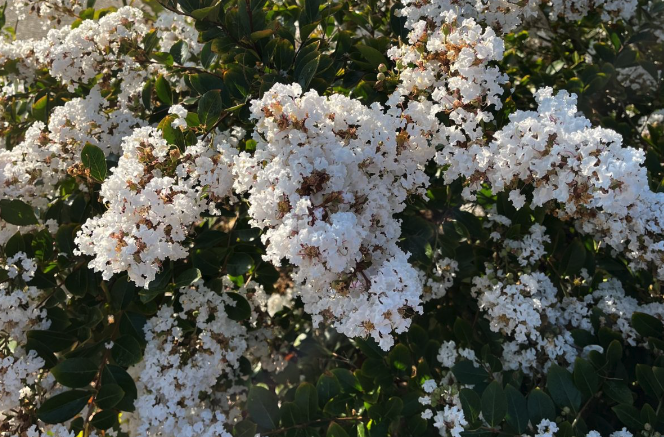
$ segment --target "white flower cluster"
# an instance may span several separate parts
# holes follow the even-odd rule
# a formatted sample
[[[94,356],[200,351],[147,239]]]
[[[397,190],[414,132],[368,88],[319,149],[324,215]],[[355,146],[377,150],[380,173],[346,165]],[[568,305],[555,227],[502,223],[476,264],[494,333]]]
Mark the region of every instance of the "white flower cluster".
[[[262,237],[267,246],[266,259],[278,266],[284,257],[298,268],[293,277],[306,308],[318,324],[325,314],[333,318],[339,331],[351,337],[371,335],[386,349],[393,343],[391,332],[404,332],[410,322],[402,314],[407,307],[420,311],[420,286],[417,275],[396,243],[400,233],[400,223],[393,216],[404,209],[407,194],[420,192],[427,179],[419,164],[428,161],[429,149],[410,139],[423,129],[403,118],[386,114],[380,106],[365,107],[358,101],[339,95],[323,97],[312,91],[302,95],[301,86],[276,84],[261,100],[252,101],[252,113],[257,122],[253,137],[257,142],[254,157],[244,154],[238,158],[236,187],[239,192],[249,192],[251,224],[266,230]]]
[[[127,271],[130,279],[140,286],[145,286],[154,279],[163,261],[180,259],[188,256],[188,249],[184,244],[189,228],[198,220],[204,211],[217,212],[213,204],[231,195],[232,179],[230,164],[236,152],[228,143],[219,143],[216,150],[202,142],[189,147],[183,153],[163,139],[160,131],[152,127],[143,127],[135,130],[122,144],[122,155],[112,175],[103,183],[100,194],[109,207],[102,215],[88,220],[77,235],[78,253],[95,256],[88,266],[102,273],[106,280],[116,273]]]
[[[622,137],[613,130],[591,127],[589,120],[577,114],[576,97],[563,91],[554,96],[551,88],[543,88],[536,93],[538,111],[518,111],[510,116],[510,123],[494,134],[494,140],[486,147],[476,147],[474,163],[476,176],[472,189],[479,189],[481,181],[489,182],[495,194],[513,188],[509,198],[516,208],[522,207],[528,199],[517,189],[522,183],[533,187],[531,206],[542,206],[553,200],[562,206],[558,214],[561,219],[573,219],[582,232],[593,235],[616,250],[625,251],[635,268],[645,268],[649,264],[658,267],[658,277],[664,278],[664,213],[664,194],[649,190],[643,151],[629,147],[622,147]]]
[[[144,67],[122,52],[121,47],[123,42],[137,43],[148,31],[141,10],[130,7],[124,7],[115,12],[104,16],[97,21],[85,20],[77,27],[73,29],[66,27],[50,30],[45,39],[35,45],[35,54],[40,63],[46,66],[53,77],[68,85],[72,92],[78,82],[87,83],[100,74],[110,75],[114,72],[122,77],[134,74],[145,75]]]
[[[634,17],[637,11],[638,5],[638,0],[549,0],[545,2],[550,8],[550,17],[554,19],[559,18],[563,18],[570,21],[577,21],[587,16],[591,11],[600,10],[602,21],[610,21],[615,18],[627,21]]]
[[[14,0],[10,3],[12,11],[16,14],[16,18],[20,21],[26,20],[29,14],[34,14],[40,17],[43,29],[47,29],[53,25],[60,25],[63,17],[69,18],[77,16],[85,7],[85,0]]]
[[[444,176],[447,182],[451,182],[461,176],[469,177],[474,175],[476,150],[484,144],[483,124],[493,120],[493,115],[486,108],[491,105],[498,110],[503,106],[500,97],[507,79],[492,62],[503,59],[504,41],[490,28],[484,28],[472,18],[460,18],[452,7],[439,8],[442,3],[436,3],[435,12],[428,10],[433,6],[414,2],[408,10],[408,22],[412,29],[408,36],[409,44],[391,48],[387,53],[396,62],[400,83],[388,102],[393,107],[407,104],[411,111],[424,114],[431,123],[430,144],[443,148],[435,158],[440,165],[449,166]],[[444,123],[439,121],[437,116],[443,116],[450,122]]]
[[[646,344],[647,340],[640,337],[632,326],[631,318],[634,312],[645,313],[664,321],[664,303],[641,304],[634,298],[626,295],[621,283],[615,278],[603,282],[591,293],[581,298],[571,295],[563,297],[547,276],[539,272],[516,275],[499,270],[488,264],[486,275],[473,278],[472,293],[494,332],[501,332],[507,337],[503,345],[503,367],[511,370],[520,369],[527,374],[545,372],[553,362],[570,368],[579,354],[585,354],[593,349],[602,351],[599,345],[589,345],[581,351],[574,343],[571,332],[575,327],[592,333],[596,332],[590,320],[593,308],[601,310],[605,315],[599,319],[601,326],[609,326],[613,331],[621,333],[626,343],[633,346]],[[439,358],[444,367],[451,367],[457,359],[457,350],[454,344],[448,342],[441,347]],[[540,232],[536,230],[524,238],[520,245],[525,245],[527,240],[531,240],[529,252],[544,251],[531,236]],[[534,259],[524,268],[529,269],[539,259]],[[584,282],[589,279],[582,270],[581,277]],[[515,246],[508,239],[506,246]]]
[[[528,0],[516,2],[508,0],[431,0],[427,1],[415,0],[405,0],[403,9],[399,10],[399,15],[406,17],[406,28],[413,28],[421,17],[428,17],[438,25],[441,25],[441,17],[451,12],[461,17],[474,19],[485,23],[494,29],[504,32],[509,32],[527,20],[536,16],[538,11],[538,1]]]
[[[109,103],[101,94],[99,88],[95,86],[85,98],[75,98],[61,106],[54,108],[50,116],[48,126],[40,122],[33,124],[26,132],[25,139],[11,150],[0,150],[0,195],[4,198],[18,198],[35,207],[44,207],[53,199],[57,192],[57,184],[65,177],[73,166],[81,162],[81,151],[87,143],[100,147],[107,155],[120,153],[122,138],[130,134],[134,128],[146,124],[124,108],[112,108]]]
[[[38,380],[44,361],[38,357],[35,351],[26,352],[24,348],[27,331],[33,329],[47,329],[51,323],[46,318],[46,310],[36,308],[40,292],[37,288],[24,285],[33,277],[36,270],[36,263],[21,251],[0,264],[0,268],[7,273],[9,280],[0,282],[0,421],[5,422],[14,427],[20,419],[15,417],[20,408],[21,399],[29,397],[32,393],[31,388]],[[10,349],[10,343],[17,345]]]
[[[223,405],[227,403],[224,382],[234,377],[239,365],[239,360],[247,348],[245,327],[227,317],[224,307],[236,304],[226,293],[218,293],[206,287],[200,281],[181,289],[177,296],[182,312],[175,312],[172,306],[163,306],[155,316],[148,320],[144,328],[147,343],[143,361],[138,368],[137,386],[139,396],[135,403],[137,412],[129,415],[128,425],[132,428],[132,435],[156,436],[161,435],[176,435],[185,437],[204,436],[217,436],[230,437],[224,426],[228,421]],[[187,321],[191,328],[185,330],[178,321]]]
[[[160,49],[165,52],[169,52],[172,46],[179,41],[184,41],[187,45],[189,53],[195,55],[199,54],[203,46],[202,44],[198,43],[198,31],[194,28],[192,19],[183,15],[168,11],[161,12],[153,26],[157,29],[157,34],[160,40]]]

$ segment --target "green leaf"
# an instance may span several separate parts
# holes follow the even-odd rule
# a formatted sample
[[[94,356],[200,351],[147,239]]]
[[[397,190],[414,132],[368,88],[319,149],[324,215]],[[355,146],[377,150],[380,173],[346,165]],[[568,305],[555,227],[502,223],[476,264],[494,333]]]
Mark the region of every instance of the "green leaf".
[[[331,422],[328,428],[326,433],[326,437],[349,437],[348,433],[341,426],[335,422]]]
[[[45,95],[33,103],[32,108],[32,115],[36,120],[44,122],[45,124],[48,123],[48,95]]]
[[[297,77],[297,81],[300,85],[304,91],[308,90],[309,85],[314,77],[319,65],[320,59],[320,55],[314,58],[306,63],[301,70]]]
[[[663,322],[651,315],[638,312],[634,312],[631,319],[633,328],[643,337],[660,337],[664,332],[664,327]]]
[[[172,46],[169,52],[173,57],[174,61],[178,64],[182,65],[188,60],[189,56],[189,48],[188,44],[184,41],[180,40]]]
[[[169,106],[173,104],[173,93],[170,85],[167,79],[163,75],[159,75],[156,81],[156,92],[158,97],[160,101]]]
[[[463,360],[455,364],[451,369],[456,379],[462,384],[477,384],[486,381],[488,378],[488,372],[484,369],[476,366],[469,360]]]
[[[96,284],[93,272],[85,267],[83,267],[71,272],[65,279],[64,284],[67,288],[74,296],[81,297],[85,296],[88,292],[92,291]]]
[[[106,410],[97,412],[91,419],[89,423],[99,430],[105,430],[114,426],[118,423],[118,412],[113,410]]]
[[[570,372],[556,364],[552,364],[547,375],[547,388],[551,396],[555,403],[562,407],[568,406],[576,414],[579,410],[582,398],[581,393],[574,385]]]
[[[275,67],[281,71],[288,71],[292,65],[295,55],[293,44],[289,41],[285,39],[281,39],[277,44],[275,51],[274,58]]]
[[[295,403],[302,412],[306,422],[313,420],[317,415],[319,409],[318,402],[318,396],[316,387],[309,383],[303,382],[298,387],[295,394]]]
[[[474,422],[478,419],[481,412],[481,399],[478,393],[471,389],[465,388],[460,390],[459,395],[461,402],[465,417],[468,418],[470,423]]]
[[[350,370],[343,368],[336,368],[331,371],[337,378],[342,386],[342,390],[347,393],[354,393],[362,391],[362,388],[359,382],[355,376]]]
[[[195,268],[190,269],[186,270],[178,275],[175,280],[174,286],[177,288],[186,287],[191,285],[200,279],[201,279],[201,273],[199,269]]]
[[[642,423],[639,410],[631,405],[625,404],[620,404],[612,407],[612,409],[620,421],[626,426],[631,429],[635,431],[639,431],[643,430],[643,421]]]
[[[576,387],[588,398],[592,396],[597,392],[599,385],[599,377],[594,367],[587,361],[577,356],[575,363],[573,377]]]
[[[56,395],[46,400],[38,410],[37,415],[39,419],[48,424],[55,424],[64,422],[76,416],[87,404],[92,392],[80,390],[71,390]]]
[[[404,405],[403,401],[401,398],[393,396],[389,398],[384,408],[383,417],[389,420],[392,420],[398,417],[401,413],[403,409]]]
[[[121,386],[117,384],[107,384],[102,386],[97,395],[95,399],[95,402],[98,407],[102,409],[107,409],[115,407],[124,397],[125,393]]]
[[[511,385],[508,384],[505,389],[505,394],[507,401],[507,422],[516,430],[518,434],[523,434],[527,429],[529,420],[528,407],[526,399],[521,392]]]
[[[636,364],[636,375],[637,381],[646,394],[657,400],[661,397],[664,392],[664,387],[655,376],[652,368],[643,364]]]
[[[126,309],[133,300],[135,296],[135,290],[136,288],[133,282],[129,280],[128,276],[125,275],[118,278],[113,285],[110,292],[111,296],[111,305],[117,310],[121,310]]]
[[[529,415],[531,423],[538,424],[544,419],[554,421],[556,417],[556,412],[554,404],[550,397],[545,392],[538,388],[534,388],[530,393],[527,399]]]
[[[276,429],[279,421],[279,411],[278,400],[275,394],[263,387],[259,386],[252,386],[249,391],[247,399],[247,410],[251,418],[260,426],[268,430]]]
[[[225,309],[228,316],[231,320],[240,321],[248,319],[251,315],[251,307],[246,298],[239,294],[234,292],[228,292],[227,294],[230,298],[234,300],[236,306],[226,305]]]
[[[248,272],[254,266],[254,262],[253,258],[249,255],[245,253],[237,252],[233,252],[229,257],[226,266],[227,273],[232,276],[239,276],[244,274]]]
[[[282,427],[286,428],[294,426],[298,424],[303,423],[303,419],[300,411],[298,407],[295,403],[291,402],[285,402],[281,404],[280,413],[280,422]]]
[[[253,41],[257,41],[264,38],[271,36],[274,32],[272,29],[265,29],[257,31],[251,33],[249,38]]]
[[[320,376],[317,382],[316,387],[320,406],[324,406],[325,403],[332,398],[342,392],[341,386],[339,382],[336,377],[330,372],[326,372]]]
[[[377,70],[380,64],[390,65],[385,56],[379,51],[372,47],[362,44],[356,44],[355,47],[359,50],[362,55],[363,59],[367,60],[373,68]]]
[[[91,144],[86,144],[81,153],[81,159],[84,166],[90,170],[90,175],[98,181],[103,182],[107,175],[107,170],[106,159],[103,151],[98,147]]]
[[[51,371],[57,382],[67,387],[76,388],[86,387],[95,377],[97,374],[99,369],[93,362],[86,358],[77,357],[75,358],[70,358],[63,361],[51,369]]]
[[[121,367],[107,363],[102,374],[102,386],[108,384],[117,384],[121,387],[125,394],[122,400],[113,407],[116,409],[130,412],[135,410],[133,403],[137,398],[137,389],[135,383],[126,370]]]
[[[388,356],[391,367],[400,371],[411,371],[412,362],[411,353],[407,346],[401,343],[400,343],[393,347]]]
[[[232,434],[236,437],[255,437],[257,428],[257,424],[247,419],[240,421],[234,428],[234,433]]]
[[[626,384],[620,381],[607,380],[603,383],[602,388],[603,393],[608,397],[617,403],[632,404],[633,402],[632,392]]]
[[[219,90],[210,90],[202,96],[198,103],[198,109],[197,113],[201,124],[209,128],[216,123],[221,115],[223,108],[221,93]]]
[[[495,427],[501,423],[507,413],[507,399],[504,391],[500,383],[496,381],[492,381],[484,391],[481,399],[483,416],[490,426]]]
[[[59,352],[70,347],[76,342],[76,338],[69,334],[54,331],[38,330],[31,330],[26,333],[28,340],[33,340],[38,342],[51,352]]]
[[[8,223],[19,226],[37,225],[39,223],[32,207],[20,200],[16,199],[13,200],[3,199],[0,202],[0,218],[1,218]]]
[[[620,361],[621,357],[622,359],[623,349],[621,343],[617,340],[612,340],[607,349],[606,355],[608,363],[614,364]]]
[[[564,273],[571,276],[578,272],[583,268],[586,258],[586,249],[582,242],[578,239],[574,239],[569,245],[563,256],[562,263]]]
[[[129,335],[123,335],[115,341],[111,350],[111,355],[118,365],[129,367],[141,361],[142,357],[142,353],[140,345],[134,337]]]

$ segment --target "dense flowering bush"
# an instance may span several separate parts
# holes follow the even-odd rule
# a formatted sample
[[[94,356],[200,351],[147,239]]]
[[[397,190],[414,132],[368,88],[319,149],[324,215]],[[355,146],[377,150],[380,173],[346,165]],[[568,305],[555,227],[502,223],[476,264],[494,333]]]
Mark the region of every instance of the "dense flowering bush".
[[[279,0],[155,0],[98,10],[94,0],[14,0],[1,7],[0,86],[0,437],[174,436],[303,436],[350,437],[413,436],[660,437],[664,431],[664,8],[662,0]],[[41,39],[17,40],[4,14],[9,7],[20,20],[34,14],[49,32]]]

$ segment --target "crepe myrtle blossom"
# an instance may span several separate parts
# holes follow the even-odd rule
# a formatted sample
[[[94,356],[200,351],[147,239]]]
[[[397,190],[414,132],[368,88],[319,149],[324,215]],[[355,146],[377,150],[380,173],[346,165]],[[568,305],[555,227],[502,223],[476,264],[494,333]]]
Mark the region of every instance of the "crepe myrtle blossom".
[[[223,379],[230,380],[238,370],[239,360],[247,348],[245,327],[229,318],[224,308],[236,304],[227,293],[219,294],[203,285],[201,280],[189,286],[182,288],[177,296],[182,310],[177,313],[172,306],[163,306],[155,316],[148,321],[144,328],[147,344],[143,360],[133,372],[138,372],[136,412],[129,415],[126,426],[138,435],[156,435],[167,432],[185,436],[232,436],[224,429],[228,420],[227,413],[219,405],[227,404],[226,397],[236,390],[231,386],[221,390],[216,387]],[[195,329],[186,331],[182,329],[180,321],[188,321]],[[180,356],[180,346],[187,344],[188,357]]]
[[[297,268],[292,276],[307,312],[313,315],[315,324],[327,317],[334,319],[337,330],[350,336],[371,335],[386,349],[393,343],[391,332],[403,332],[410,323],[403,313],[407,307],[420,311],[420,283],[416,272],[396,243],[400,233],[400,223],[393,215],[404,209],[406,196],[421,193],[427,182],[422,166],[432,155],[431,149],[416,138],[427,134],[427,127],[412,118],[387,114],[377,103],[368,108],[356,100],[340,95],[324,97],[312,91],[303,94],[299,85],[276,84],[259,100],[253,101],[251,107],[256,126],[253,137],[257,143],[254,156],[243,153],[236,160],[236,191],[249,193],[251,225],[265,229],[262,238],[267,245],[266,259],[278,266],[284,257]]]
[[[510,194],[510,200],[517,209],[524,205],[524,194],[518,193],[523,185],[532,186],[532,193],[526,200],[532,207],[549,206],[555,201],[561,208],[557,217],[573,221],[581,232],[592,235],[617,250],[625,252],[633,268],[642,269],[652,266],[658,277],[664,278],[664,193],[655,193],[649,189],[643,150],[622,146],[622,137],[614,131],[591,126],[589,120],[577,113],[576,96],[563,91],[554,95],[552,88],[543,88],[536,92],[537,111],[518,111],[510,116],[510,123],[494,134],[489,146],[475,148],[475,183],[470,184],[471,190],[480,189],[480,182],[488,182],[496,193],[511,190],[517,191],[517,195]]]
[[[202,142],[189,147],[183,152],[167,143],[162,137],[161,132],[151,126],[137,129],[122,142],[122,153],[118,165],[102,185],[101,195],[108,208],[102,215],[88,220],[76,236],[77,253],[93,256],[90,267],[101,272],[106,279],[119,272],[127,271],[130,279],[140,286],[147,286],[159,272],[162,262],[168,259],[175,260],[187,257],[188,251],[185,242],[189,228],[200,219],[202,212],[216,213],[215,203],[228,197],[233,183],[230,166],[237,151],[225,142],[212,145]]]

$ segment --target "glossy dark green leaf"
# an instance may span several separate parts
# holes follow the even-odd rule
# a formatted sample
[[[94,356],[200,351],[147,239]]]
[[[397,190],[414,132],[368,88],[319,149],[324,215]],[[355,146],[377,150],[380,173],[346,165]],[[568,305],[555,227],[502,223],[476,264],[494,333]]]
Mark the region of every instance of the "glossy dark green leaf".
[[[318,396],[316,387],[309,383],[303,382],[298,387],[295,394],[295,403],[302,412],[305,421],[311,421],[316,417],[319,409]]]
[[[249,391],[247,399],[247,410],[252,420],[261,427],[269,430],[276,429],[278,425],[280,412],[276,395],[266,388],[259,386],[252,386]]]
[[[562,260],[563,272],[569,275],[573,275],[581,270],[584,265],[586,257],[586,249],[582,242],[578,239],[574,239],[569,245],[566,250]]]
[[[486,388],[483,393],[481,398],[482,410],[482,414],[484,418],[490,426],[495,427],[502,422],[507,413],[507,399],[504,391],[500,383],[496,381],[492,381]]]
[[[349,437],[349,434],[344,430],[342,426],[341,426],[335,422],[331,422],[326,432],[326,437]]]
[[[40,407],[37,412],[38,418],[44,422],[50,424],[55,424],[64,422],[76,416],[87,404],[92,395],[90,391],[76,390],[71,390],[56,395],[46,400]]]
[[[223,107],[220,91],[216,90],[211,90],[204,94],[199,101],[197,113],[201,124],[209,128],[218,120],[222,113]]]
[[[462,360],[455,364],[451,369],[458,382],[465,384],[477,384],[486,381],[489,375],[485,369],[477,367],[469,360]]]
[[[87,386],[97,375],[99,369],[97,365],[87,358],[79,357],[66,359],[51,369],[51,371],[57,382],[67,387],[74,388],[81,388]]]
[[[225,309],[228,316],[231,320],[240,321],[248,319],[251,315],[251,307],[246,298],[239,294],[234,292],[228,292],[227,294],[235,303],[235,305],[226,305]]]
[[[519,434],[523,434],[527,430],[529,419],[528,405],[526,399],[521,392],[511,385],[508,384],[505,388],[505,394],[507,402],[507,413],[506,420]]]
[[[199,269],[195,268],[191,268],[186,270],[178,275],[175,279],[174,286],[177,288],[186,287],[191,285],[197,281],[202,277]]]
[[[340,384],[336,377],[330,372],[326,372],[320,376],[317,382],[316,387],[320,406],[324,406],[325,403],[332,398],[340,393],[341,393],[342,389]]]
[[[664,335],[664,325],[659,319],[649,314],[634,312],[631,319],[633,328],[643,337],[658,337]]]
[[[550,397],[545,392],[538,388],[534,388],[529,394],[527,399],[529,415],[531,422],[538,424],[544,419],[553,421],[556,417],[556,412],[554,404]]]
[[[128,276],[125,275],[118,278],[114,283],[110,293],[111,295],[111,305],[117,310],[122,310],[127,308],[134,298],[136,293],[136,288],[133,282],[129,280]]]
[[[577,357],[575,361],[573,376],[574,382],[576,386],[587,399],[592,396],[597,392],[599,385],[599,378],[596,370],[589,362],[579,357]]]
[[[308,90],[309,86],[317,71],[320,59],[320,56],[317,56],[309,61],[304,65],[296,78],[303,90]]]
[[[375,70],[378,70],[379,65],[382,64],[389,65],[388,61],[384,54],[372,47],[362,44],[356,44],[355,47],[359,50],[362,55],[363,59],[367,60]]]
[[[620,404],[613,407],[612,406],[612,410],[616,415],[623,425],[635,431],[642,430],[644,425],[641,419],[640,411],[636,408],[631,405],[625,404]]]
[[[227,273],[232,276],[239,276],[249,272],[254,265],[254,261],[252,257],[245,253],[235,252],[229,255],[228,260],[226,266]]]
[[[257,428],[257,424],[248,419],[245,419],[240,422],[234,427],[234,437],[255,437]]]
[[[30,340],[34,340],[45,346],[50,352],[59,352],[70,347],[76,342],[76,338],[71,335],[64,333],[54,331],[40,330],[32,330],[27,332],[27,338]]]
[[[124,397],[125,393],[121,386],[117,384],[104,384],[100,389],[98,393],[95,398],[95,402],[98,407],[103,409],[107,409],[115,407]]]
[[[280,421],[281,427],[285,428],[292,427],[305,421],[301,411],[298,406],[293,402],[285,402],[281,404],[280,413]]]
[[[648,395],[655,399],[659,399],[664,393],[664,387],[657,379],[651,367],[644,364],[637,364],[635,373],[638,383],[644,391]]]
[[[106,410],[95,413],[94,415],[90,420],[90,424],[96,428],[100,430],[105,430],[110,428],[114,426],[119,423],[118,412],[113,410]]]
[[[16,199],[11,200],[7,199],[2,199],[0,202],[0,218],[1,218],[8,223],[19,226],[35,225],[39,223],[32,207],[20,200]]]
[[[169,53],[172,55],[175,63],[182,65],[188,61],[190,54],[188,45],[185,41],[181,40],[171,46]]]
[[[142,357],[142,351],[139,343],[133,336],[127,335],[123,335],[123,336],[115,340],[111,351],[111,355],[117,364],[127,367],[134,365],[141,361]]]
[[[90,172],[90,176],[96,180],[102,182],[106,179],[107,173],[106,157],[103,151],[98,147],[91,144],[86,144],[81,153],[81,160],[83,164]]]
[[[570,372],[556,364],[552,364],[547,375],[547,388],[554,402],[561,407],[569,407],[574,413],[578,412],[581,405],[581,392],[575,386]]]
[[[472,423],[478,419],[482,408],[480,395],[472,389],[462,388],[459,394],[463,411],[466,418]]]
[[[161,74],[156,81],[155,87],[157,95],[160,101],[167,105],[173,105],[173,93],[170,85],[167,79]]]
[[[388,355],[388,359],[392,368],[401,371],[406,371],[410,372],[412,364],[412,360],[411,353],[407,346],[401,343],[399,343],[392,348]]]

